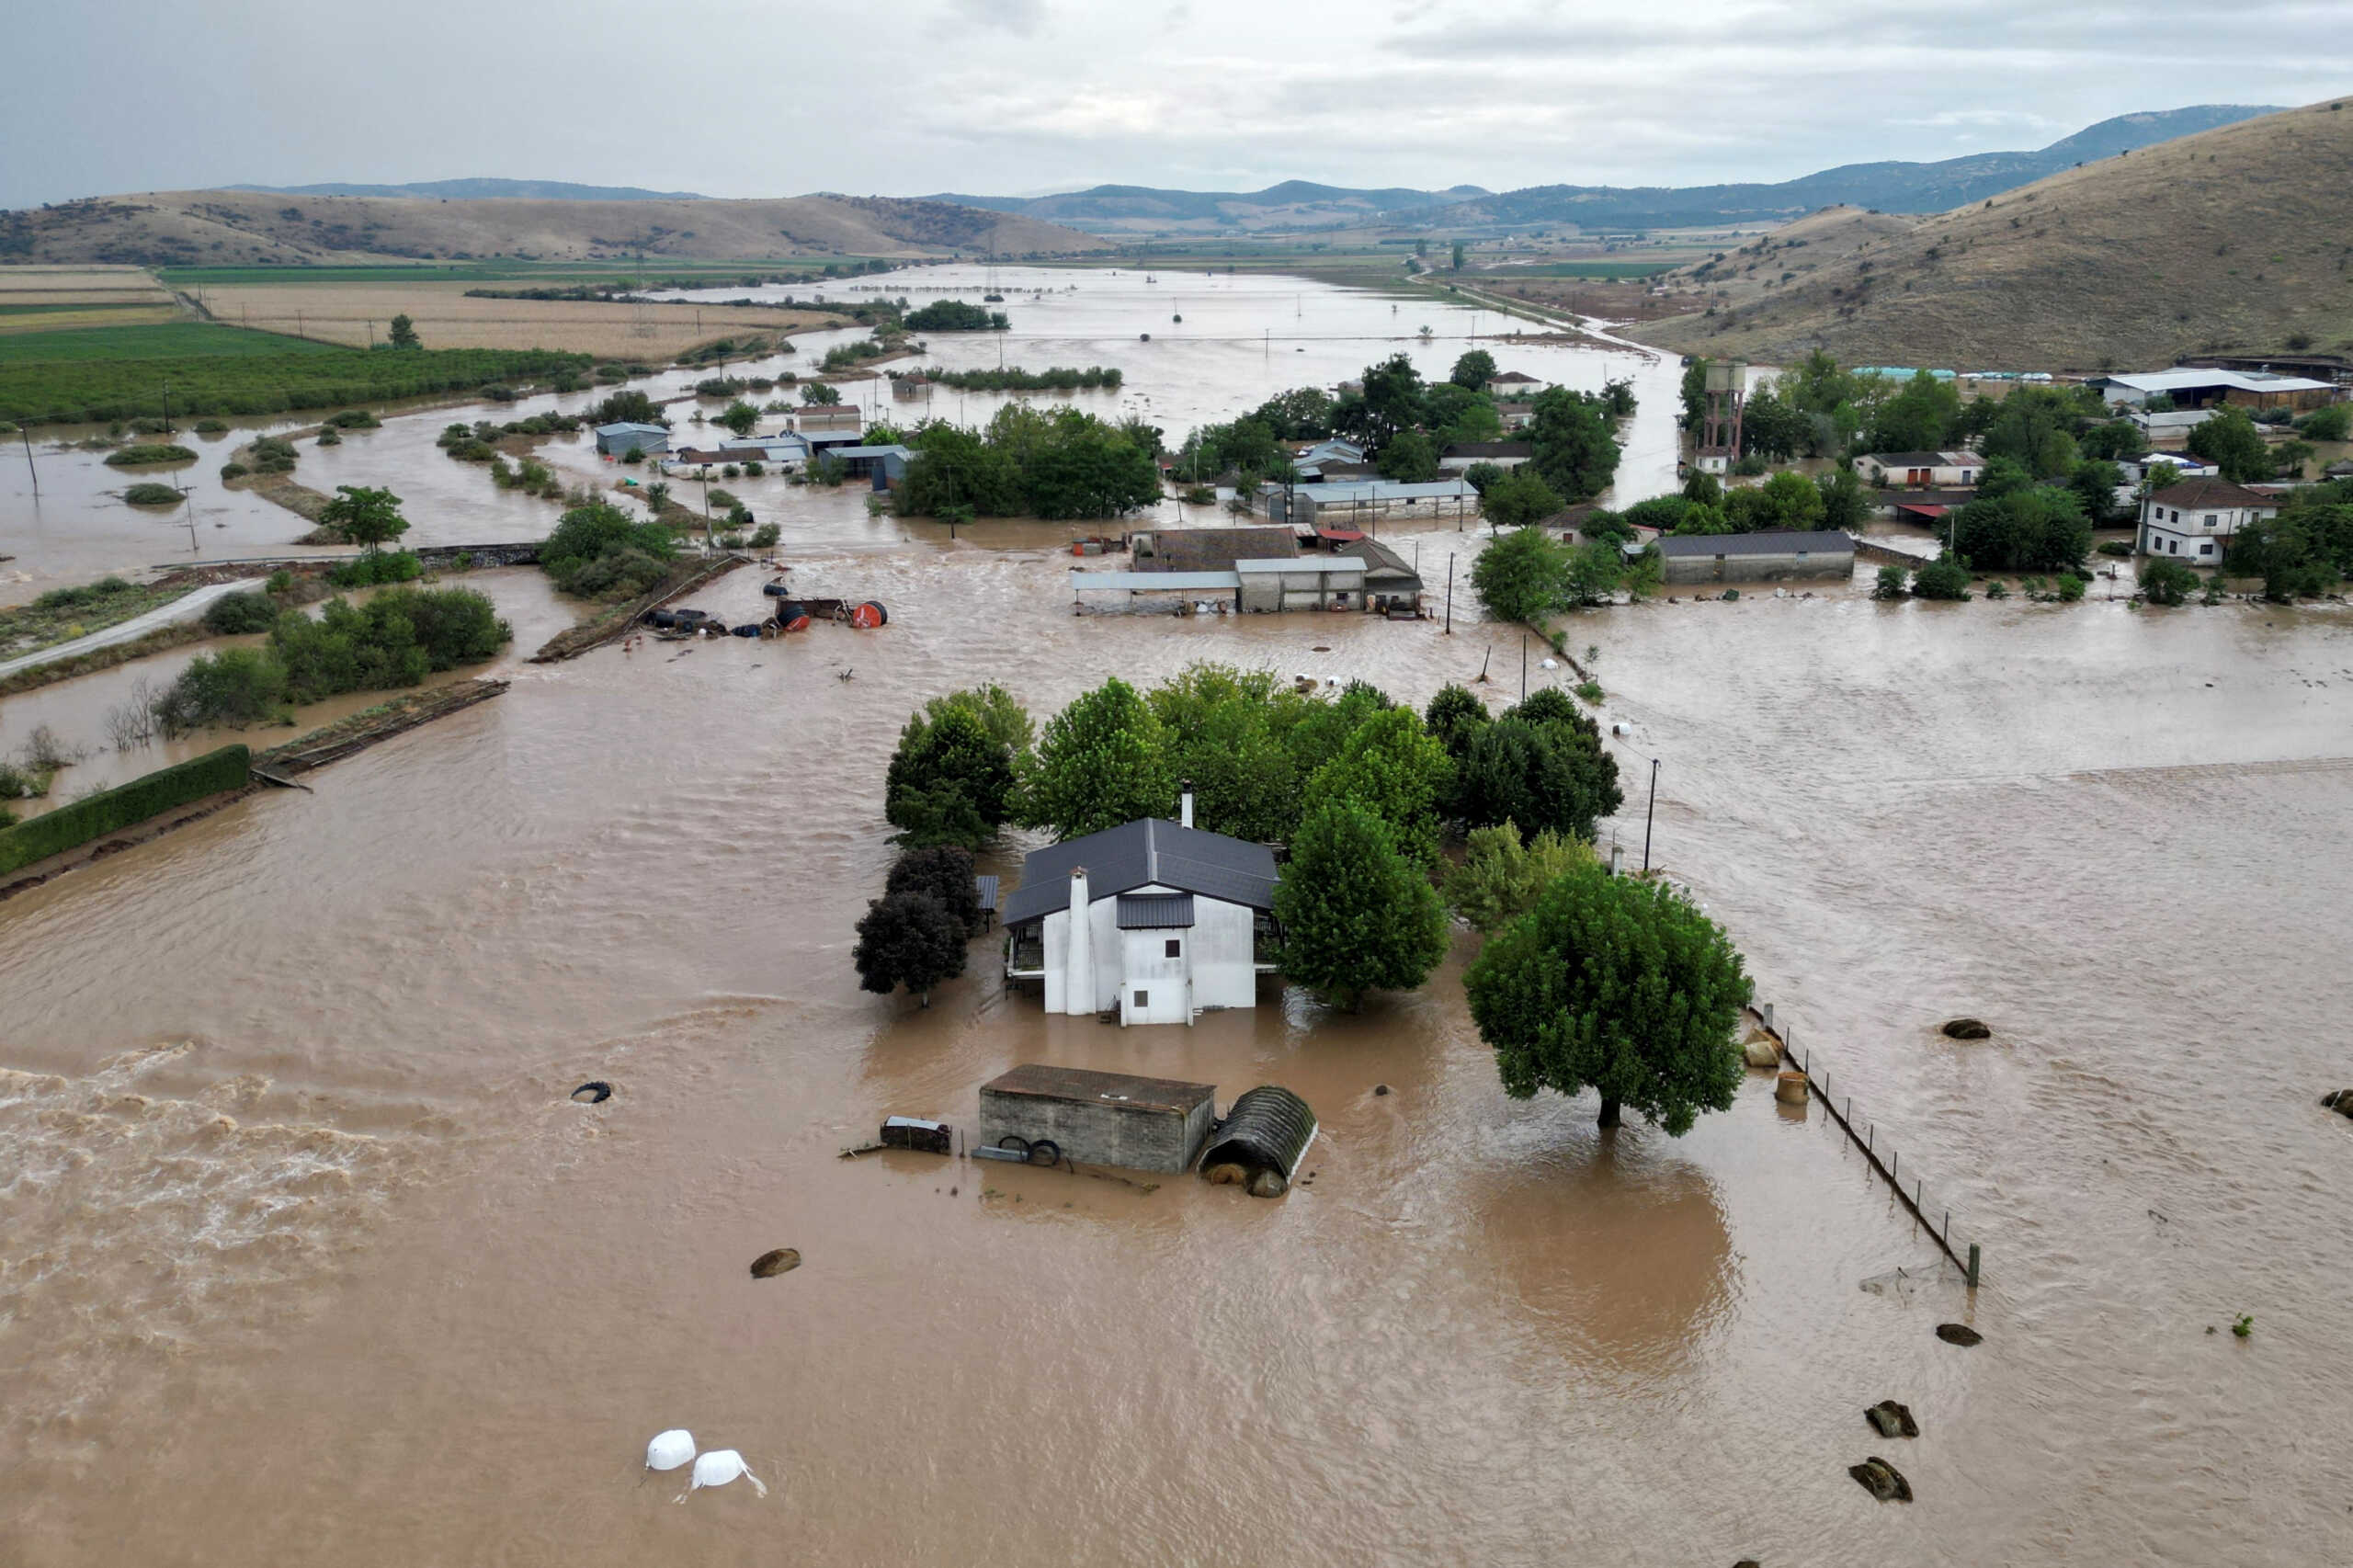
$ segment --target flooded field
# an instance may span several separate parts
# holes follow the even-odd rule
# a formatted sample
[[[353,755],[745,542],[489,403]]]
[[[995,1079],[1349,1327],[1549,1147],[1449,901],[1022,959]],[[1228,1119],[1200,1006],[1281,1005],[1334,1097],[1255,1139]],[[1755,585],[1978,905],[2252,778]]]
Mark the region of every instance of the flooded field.
[[[1763,1075],[1679,1142],[1638,1124],[1601,1140],[1589,1101],[1506,1099],[1461,1001],[1467,941],[1425,991],[1336,1016],[1268,983],[1257,1010],[1142,1031],[1052,1017],[995,980],[990,942],[927,1011],[856,990],[849,929],[890,863],[881,783],[900,721],[927,695],[993,677],[1042,715],[1110,672],[1149,681],[1202,657],[1377,684],[1415,704],[1492,660],[1497,705],[1518,695],[1518,633],[1340,615],[1198,619],[1071,615],[1063,529],[1015,525],[953,542],[837,495],[775,488],[798,587],[883,599],[890,626],[501,664],[506,696],[0,905],[0,1560],[40,1566],[115,1562],[925,1562],[1025,1554],[1065,1562],[2313,1563],[2353,1557],[2344,1194],[2353,1129],[2315,1102],[2353,1079],[2340,1040],[2353,862],[2353,630],[2325,611],[1870,602],[1862,586],[1586,615],[1630,801],[1612,832],[1639,854],[1650,760],[1661,759],[1654,854],[1729,926],[1769,999],[1988,1250],[1973,1301],[1824,1117],[1777,1108]],[[1181,1177],[1142,1187],[913,1154],[835,1159],[893,1111],[972,1121],[977,1084],[1027,1059],[1300,1090],[1324,1118],[1311,1185],[1273,1204]],[[430,447],[439,413],[304,458],[304,482],[394,483],[427,539],[499,538],[533,515]],[[773,1491],[697,1494],[637,1469],[645,1438],[672,1425],[743,1453]],[[0,496],[1,535],[100,555],[120,522],[89,492],[85,513]],[[526,573],[482,574],[528,649],[570,612]],[[1007,360],[1122,363],[1142,307]],[[1359,335],[1265,390],[1348,372],[1381,353],[1388,301],[1357,297]],[[1247,405],[1135,370],[1121,397],[1201,401],[1171,428]],[[1917,1502],[1878,1506],[1844,1472],[1876,1451],[1909,1474]],[[1497,358],[1596,386],[1616,356],[1561,347]],[[112,700],[93,676],[40,697],[61,728]],[[1920,1415],[1922,1437],[1891,1446],[1860,1415],[1891,1396]],[[760,580],[738,572],[696,602],[748,613]],[[1415,531],[1427,576],[1477,535]],[[1240,330],[1180,351],[1238,367],[1254,352]],[[1858,1288],[1900,1266],[1932,1272],[1910,1300]],[[804,1267],[756,1282],[749,1260],[789,1244]],[[1673,368],[1641,372],[1646,414],[1669,405]],[[1960,1012],[1994,1025],[1974,1045],[1935,1032]],[[1965,1352],[1930,1334],[1957,1317],[1987,1336]],[[1007,286],[1017,333],[1052,320]],[[615,1085],[601,1108],[564,1098],[587,1078]]]

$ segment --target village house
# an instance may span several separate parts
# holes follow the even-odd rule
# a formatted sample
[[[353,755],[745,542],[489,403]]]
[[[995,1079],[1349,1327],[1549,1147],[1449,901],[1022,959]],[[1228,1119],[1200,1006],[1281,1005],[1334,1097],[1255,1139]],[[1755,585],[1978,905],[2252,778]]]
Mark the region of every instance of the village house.
[[[1534,422],[1534,404],[1531,399],[1497,400],[1493,406],[1504,428],[1507,430],[1518,430],[1528,428]]]
[[[2187,559],[2199,565],[2218,563],[2231,536],[2248,524],[2276,517],[2280,506],[2277,499],[2218,479],[2197,479],[2177,483],[2153,493],[2143,502],[2139,548],[2143,553]]]
[[[1495,441],[1453,443],[1442,449],[1438,460],[1440,469],[1450,473],[1462,473],[1476,464],[1484,463],[1506,469],[1515,468],[1532,460],[1533,447],[1528,442]]]
[[[1909,489],[1968,489],[1976,485],[1984,460],[1975,454],[1964,451],[1904,451],[1870,454],[1855,459],[1855,471],[1866,484],[1899,486]]]
[[[1547,384],[1540,379],[1517,370],[1498,372],[1487,381],[1483,389],[1490,398],[1496,401],[1529,399]]]
[[[1822,578],[1839,579],[1852,577],[1855,554],[1854,540],[1842,531],[1767,530],[1738,534],[1661,537],[1655,543],[1662,558],[1664,580],[1669,584],[1738,583]]]
[[[1025,858],[1020,885],[1006,901],[1006,977],[1010,981],[1039,981],[1047,1012],[1087,1017],[1116,1010],[1122,1025],[1190,1022],[1201,1009],[1255,1007],[1258,976],[1277,972],[1272,899],[1278,871],[1270,847],[1193,827],[1193,795],[1188,786],[1181,796],[1179,821],[1148,818],[1035,850]]]
[[[654,424],[624,421],[597,426],[594,432],[597,449],[601,455],[620,457],[633,449],[648,457],[667,452],[670,432],[666,426]]]

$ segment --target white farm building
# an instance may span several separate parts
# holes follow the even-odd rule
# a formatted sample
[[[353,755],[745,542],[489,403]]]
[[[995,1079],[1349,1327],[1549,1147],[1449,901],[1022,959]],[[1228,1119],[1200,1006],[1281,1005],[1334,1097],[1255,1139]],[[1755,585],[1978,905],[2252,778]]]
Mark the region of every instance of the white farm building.
[[[1277,970],[1261,953],[1275,937],[1271,913],[1276,868],[1269,847],[1149,817],[1040,849],[1026,857],[1020,885],[1005,903],[1006,978],[1040,981],[1047,1012],[1082,1016],[1116,1010],[1122,1024],[1189,1023],[1200,1009],[1254,1007],[1258,976]],[[1189,791],[1181,814],[1190,819]]]

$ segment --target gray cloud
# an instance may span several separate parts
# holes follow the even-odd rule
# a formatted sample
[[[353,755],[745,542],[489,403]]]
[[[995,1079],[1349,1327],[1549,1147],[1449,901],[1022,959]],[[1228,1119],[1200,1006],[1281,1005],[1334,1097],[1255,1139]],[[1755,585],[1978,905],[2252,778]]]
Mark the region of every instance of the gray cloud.
[[[1497,10],[1491,0],[1415,0],[1370,10],[1351,0],[1174,0],[1156,6],[1052,5],[1051,0],[905,0],[855,8],[801,0],[708,0],[692,28],[651,28],[628,0],[407,0],[398,29],[312,0],[217,0],[188,28],[153,28],[147,0],[80,0],[25,10],[10,44],[42,69],[19,73],[0,102],[0,205],[240,181],[410,180],[489,174],[761,196],[809,190],[1028,192],[1101,182],[1253,187],[1292,176],[1344,185],[1691,184],[1790,177],[1836,164],[2039,145],[2110,115],[2201,100],[2303,103],[2353,87],[2353,43],[2339,24],[2343,0],[2284,0],[2260,8],[2261,27],[2213,28],[2210,0],[1984,0],[1961,11],[1893,11],[1873,0],[1752,0],[1629,7],[1620,0],[1563,0]],[[692,133],[674,133],[628,101],[620,83],[691,82]]]

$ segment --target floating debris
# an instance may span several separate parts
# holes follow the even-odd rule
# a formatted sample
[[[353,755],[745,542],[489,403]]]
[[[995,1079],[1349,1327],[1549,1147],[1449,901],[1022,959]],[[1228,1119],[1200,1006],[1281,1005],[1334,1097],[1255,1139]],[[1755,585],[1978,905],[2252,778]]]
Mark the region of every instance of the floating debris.
[[[592,1080],[584,1083],[572,1091],[569,1097],[576,1102],[584,1104],[600,1104],[609,1099],[613,1094],[612,1086],[607,1081]]]
[[[1918,1436],[1918,1426],[1908,1407],[1893,1400],[1885,1400],[1865,1410],[1866,1419],[1882,1437],[1913,1438]]]
[[[763,1255],[751,1264],[750,1272],[753,1278],[762,1279],[774,1278],[797,1268],[801,1264],[801,1256],[797,1249],[787,1247],[773,1250]]]
[[[1849,1474],[1882,1503],[1893,1500],[1908,1503],[1914,1500],[1908,1482],[1895,1467],[1878,1456],[1871,1456],[1863,1462],[1849,1467]]]
[[[1935,1332],[1938,1337],[1947,1343],[1965,1347],[1975,1346],[1983,1342],[1983,1335],[1977,1331],[1967,1325],[1956,1323],[1946,1323],[1938,1325]]]

